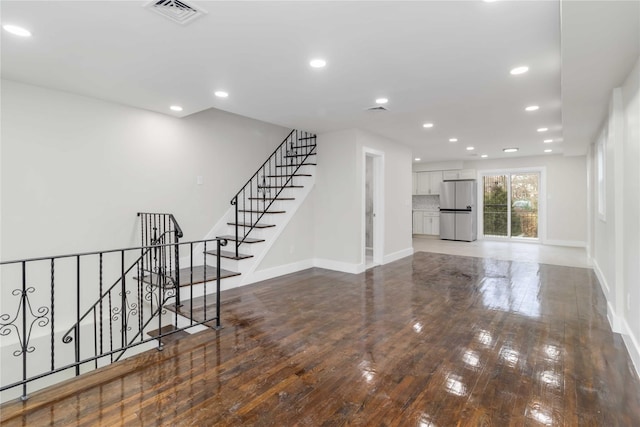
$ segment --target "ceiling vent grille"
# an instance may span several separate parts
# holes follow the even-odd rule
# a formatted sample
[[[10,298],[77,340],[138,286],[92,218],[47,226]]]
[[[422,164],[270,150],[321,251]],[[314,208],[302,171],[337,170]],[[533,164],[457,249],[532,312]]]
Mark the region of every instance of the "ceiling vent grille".
[[[185,1],[175,0],[152,0],[144,6],[159,14],[177,23],[184,25],[207,13],[205,10]]]
[[[375,106],[373,107],[367,108],[366,111],[381,112],[388,111],[388,109],[382,106]]]

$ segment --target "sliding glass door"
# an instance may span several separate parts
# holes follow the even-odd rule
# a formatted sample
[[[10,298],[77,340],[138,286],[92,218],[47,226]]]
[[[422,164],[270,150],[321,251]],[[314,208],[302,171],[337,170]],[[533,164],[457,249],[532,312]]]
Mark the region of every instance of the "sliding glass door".
[[[484,175],[482,180],[483,212],[482,218],[483,224],[483,234],[487,237],[505,237],[531,239],[537,239],[539,235],[539,198],[540,172],[519,172],[517,173],[501,173]]]

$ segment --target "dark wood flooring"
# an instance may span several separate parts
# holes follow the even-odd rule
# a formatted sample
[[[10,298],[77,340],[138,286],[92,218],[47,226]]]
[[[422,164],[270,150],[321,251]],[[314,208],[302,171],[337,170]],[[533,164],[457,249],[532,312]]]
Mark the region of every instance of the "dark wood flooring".
[[[13,402],[2,406],[2,426],[86,425],[241,426],[343,426],[640,426],[640,385],[620,336],[612,333],[607,323],[605,301],[592,270],[585,269],[423,253],[356,275],[312,269],[223,293],[222,331],[209,330],[166,345],[163,352],[152,351],[33,395],[27,403]]]

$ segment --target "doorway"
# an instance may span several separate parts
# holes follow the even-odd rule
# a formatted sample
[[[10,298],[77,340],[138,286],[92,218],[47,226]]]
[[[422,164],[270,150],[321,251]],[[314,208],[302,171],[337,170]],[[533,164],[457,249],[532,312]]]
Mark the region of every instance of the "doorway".
[[[384,194],[383,187],[384,153],[373,149],[363,148],[363,210],[362,245],[363,249],[362,258],[362,262],[365,270],[383,263],[384,219],[383,202]]]
[[[540,237],[541,185],[541,171],[522,171],[512,172],[507,171],[498,173],[482,173],[482,187],[481,191],[482,201],[482,229],[484,238],[507,238],[539,241]]]

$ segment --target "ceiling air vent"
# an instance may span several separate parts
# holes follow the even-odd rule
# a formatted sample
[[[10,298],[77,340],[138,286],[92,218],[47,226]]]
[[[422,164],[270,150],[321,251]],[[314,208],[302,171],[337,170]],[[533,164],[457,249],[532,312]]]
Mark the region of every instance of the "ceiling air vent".
[[[175,0],[152,0],[144,6],[163,16],[173,21],[184,25],[207,13],[205,10],[185,1]]]
[[[368,108],[367,107],[366,111],[370,111],[379,112],[388,111],[388,109],[382,106],[376,106]]]

